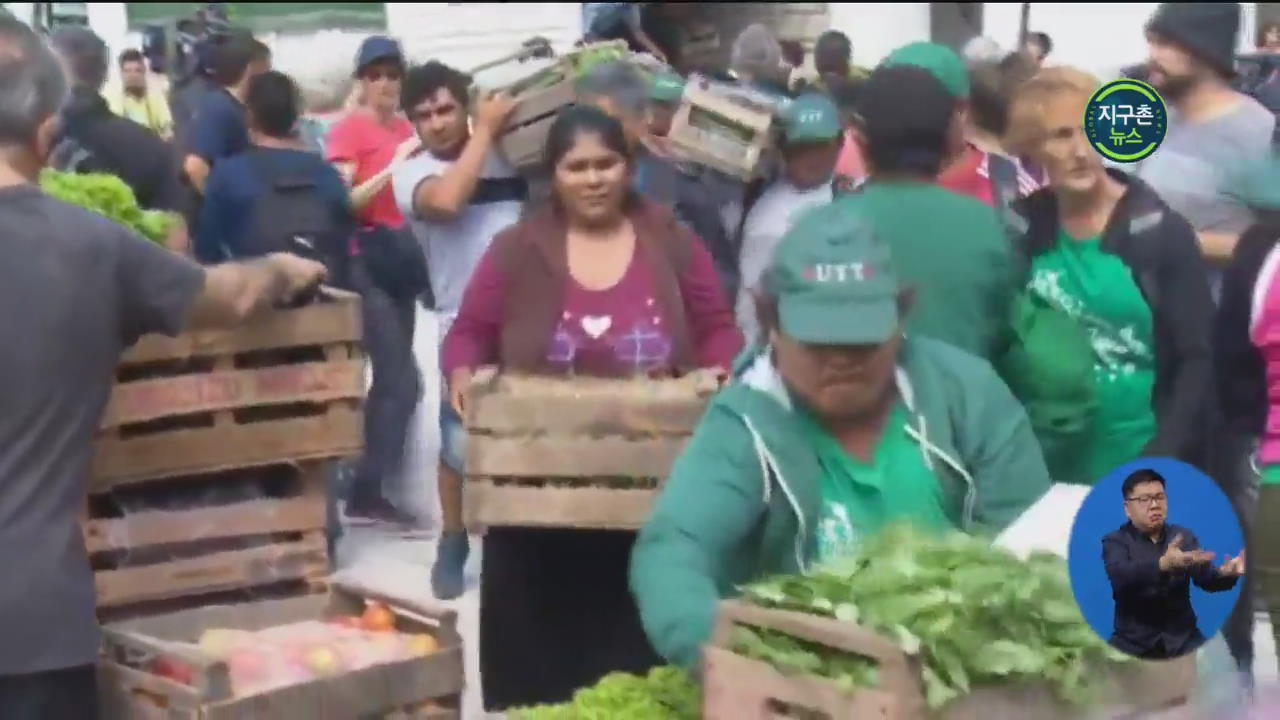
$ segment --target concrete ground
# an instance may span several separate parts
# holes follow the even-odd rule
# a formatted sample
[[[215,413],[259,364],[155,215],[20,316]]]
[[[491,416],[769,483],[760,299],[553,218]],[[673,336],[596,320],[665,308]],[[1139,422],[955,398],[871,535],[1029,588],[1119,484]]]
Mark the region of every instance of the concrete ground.
[[[451,602],[438,601],[432,596],[429,577],[435,554],[435,528],[438,524],[438,504],[435,498],[435,458],[438,452],[438,433],[436,421],[440,387],[436,358],[437,327],[434,315],[419,310],[415,349],[423,375],[424,393],[411,432],[405,467],[402,503],[423,520],[424,532],[410,536],[375,527],[348,527],[337,545],[335,563],[338,568],[336,579],[346,578],[383,591],[392,596],[410,598],[420,603],[448,607],[457,611],[464,647],[467,686],[463,704],[463,720],[482,720],[502,716],[484,714],[479,689],[478,638],[478,583],[480,563],[481,538],[471,538],[471,558],[466,569],[467,589],[463,596]],[[1256,653],[1255,676],[1259,686],[1274,684],[1279,677],[1276,649],[1266,616],[1261,614],[1255,632]]]

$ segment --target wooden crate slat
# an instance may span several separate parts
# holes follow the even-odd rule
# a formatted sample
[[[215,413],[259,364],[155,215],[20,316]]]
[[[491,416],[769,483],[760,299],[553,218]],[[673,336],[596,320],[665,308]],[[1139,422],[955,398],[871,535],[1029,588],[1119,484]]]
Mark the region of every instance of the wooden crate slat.
[[[146,335],[123,355],[123,363],[134,363],[231,353],[342,342],[360,342],[361,328],[359,297],[351,293],[326,288],[325,292],[333,297],[332,301],[318,303],[295,309],[264,312],[234,330],[193,331],[174,338],[160,335]]]
[[[497,435],[514,434],[537,430],[552,434],[629,435],[688,435],[696,425],[706,407],[706,399],[694,397],[659,397],[648,401],[622,402],[616,399],[596,401],[591,397],[542,396],[487,393],[479,393],[466,405],[468,429]]]
[[[661,478],[666,477],[687,438],[652,438],[637,440],[614,437],[496,437],[470,434],[467,439],[466,456],[466,470],[468,476],[511,477],[610,477]]]
[[[593,529],[639,529],[649,517],[658,493],[657,489],[614,489],[594,487],[527,487],[495,484],[478,478],[469,478],[464,485],[464,508],[468,528],[482,529],[488,527],[569,527]]]
[[[91,554],[115,549],[131,549],[199,540],[325,529],[327,519],[325,498],[317,493],[308,493],[300,496],[286,499],[260,499],[218,506],[179,511],[152,510],[135,513],[123,518],[91,519],[85,523],[86,547]]]
[[[360,399],[364,393],[364,363],[361,359],[291,364],[260,368],[208,372],[115,384],[101,427],[110,428],[173,416],[247,407],[305,402],[319,403],[341,399]]]
[[[773,699],[825,714],[834,720],[861,720],[866,717],[902,720],[1067,720],[1078,716],[1078,711],[1054,701],[1051,691],[1040,682],[980,686],[933,714],[927,711],[918,659],[907,656],[895,643],[867,629],[831,618],[757,607],[735,600],[721,601],[711,642],[704,650],[704,718],[766,717],[764,704]],[[870,659],[878,664],[878,687],[849,692],[820,677],[805,675],[783,675],[765,663],[739,656],[731,650],[734,625],[767,628]],[[1109,702],[1089,716],[1101,719],[1131,717],[1145,712],[1184,704],[1195,682],[1195,655],[1189,655],[1174,661],[1142,662],[1129,666],[1107,668],[1104,696]]]
[[[813,677],[783,675],[765,663],[748,659],[717,647],[706,647],[704,651],[705,681],[703,699],[703,716],[709,720],[730,720],[736,718],[762,718],[773,717],[768,711],[769,701],[780,701],[796,707],[819,711],[831,720],[908,720],[909,716],[902,712],[897,699],[890,693],[871,689],[849,696],[832,683]]]
[[[95,583],[99,607],[111,607],[140,602],[275,583],[283,580],[298,579],[326,574],[328,570],[327,543],[322,533],[309,533],[299,542],[279,543],[248,549],[214,553],[206,556],[126,568],[95,572]]]
[[[193,689],[175,682],[104,659],[98,666],[98,693],[104,720],[204,720],[200,709],[200,698]]]
[[[219,426],[204,429],[184,430],[130,438],[111,436],[100,437],[96,444],[93,472],[93,492],[100,492],[116,486],[169,476],[191,474],[288,461],[330,458],[356,454],[363,448],[362,415],[359,410],[335,406],[321,416]]]

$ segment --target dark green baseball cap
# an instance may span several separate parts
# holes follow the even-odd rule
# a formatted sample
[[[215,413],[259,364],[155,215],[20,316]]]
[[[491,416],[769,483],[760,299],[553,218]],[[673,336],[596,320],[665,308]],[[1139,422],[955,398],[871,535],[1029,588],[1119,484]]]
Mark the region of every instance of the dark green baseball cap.
[[[907,65],[922,68],[934,76],[952,96],[960,100],[969,99],[971,86],[969,73],[960,57],[952,50],[944,45],[928,42],[915,42],[902,47],[889,54],[882,63],[883,67]]]
[[[657,74],[653,79],[650,88],[650,99],[656,102],[672,104],[679,103],[683,95],[685,84],[683,78],[675,73],[666,72]]]
[[[842,133],[839,112],[833,101],[825,95],[813,93],[804,95],[788,103],[781,113],[783,136],[786,143],[823,142],[838,139]]]
[[[780,325],[783,333],[798,342],[827,345],[879,345],[892,338],[900,323],[898,300],[900,286],[892,265],[890,250],[876,235],[868,218],[836,206],[827,206],[806,214],[784,237],[778,246],[765,277],[766,291],[777,299]]]

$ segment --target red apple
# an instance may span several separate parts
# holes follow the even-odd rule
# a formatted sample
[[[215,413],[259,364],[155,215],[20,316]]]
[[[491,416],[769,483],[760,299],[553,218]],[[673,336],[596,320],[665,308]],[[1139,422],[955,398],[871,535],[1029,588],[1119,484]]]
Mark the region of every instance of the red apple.
[[[267,665],[264,658],[258,650],[249,648],[241,648],[232,652],[228,659],[228,667],[233,680],[237,684],[252,684],[260,681],[266,678]]]
[[[165,657],[159,657],[151,665],[150,670],[154,674],[184,685],[193,686],[193,672],[190,666]]]

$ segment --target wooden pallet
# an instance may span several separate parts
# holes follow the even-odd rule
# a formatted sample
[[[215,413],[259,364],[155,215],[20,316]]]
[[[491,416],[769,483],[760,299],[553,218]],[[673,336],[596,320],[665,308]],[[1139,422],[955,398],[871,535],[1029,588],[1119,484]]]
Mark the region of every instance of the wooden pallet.
[[[323,591],[329,567],[325,530],[327,523],[325,463],[315,461],[299,465],[286,464],[167,479],[91,494],[82,525],[94,570],[99,612],[111,616],[151,611],[177,599],[189,603],[211,594],[232,591],[248,593],[290,584]]]
[[[104,720],[339,720],[380,717],[390,720],[458,720],[464,678],[461,641],[454,611],[424,606],[345,584],[336,584],[328,594],[245,603],[212,605],[179,612],[108,624],[104,628],[104,655],[98,667]],[[255,630],[299,621],[359,613],[367,599],[382,602],[395,611],[397,631],[435,636],[440,650],[428,656],[378,665],[248,696],[233,696],[227,664],[190,647],[207,628]],[[158,657],[192,669],[192,685],[178,683],[149,671]]]
[[[933,714],[927,712],[918,660],[905,654],[897,644],[869,630],[833,619],[793,612],[765,609],[732,600],[722,602],[711,644],[704,648],[704,719],[713,720],[792,717],[795,711],[833,720],[1026,720],[1075,720],[1080,711],[1059,704],[1045,685],[981,686]],[[864,657],[878,664],[878,687],[849,692],[817,676],[782,674],[768,664],[738,655],[732,649],[733,629],[738,626],[771,629],[839,651]],[[1191,655],[1174,661],[1138,663],[1106,674],[1109,705],[1089,715],[1097,720],[1117,720],[1186,703],[1195,681],[1195,657]]]
[[[235,331],[194,332],[174,338],[147,336],[125,354],[97,439],[93,474],[95,490],[162,477],[304,459],[339,457],[358,453],[362,445],[361,399],[364,393],[364,360],[359,347],[361,332],[358,296],[327,290],[325,300],[302,308],[265,312]]]
[[[647,519],[661,486],[717,386],[713,378],[700,374],[677,380],[647,380],[564,379],[499,375],[489,370],[476,375],[467,395],[467,481],[464,486],[464,517],[469,527],[481,532],[485,527],[569,527],[599,529],[637,529]]]

